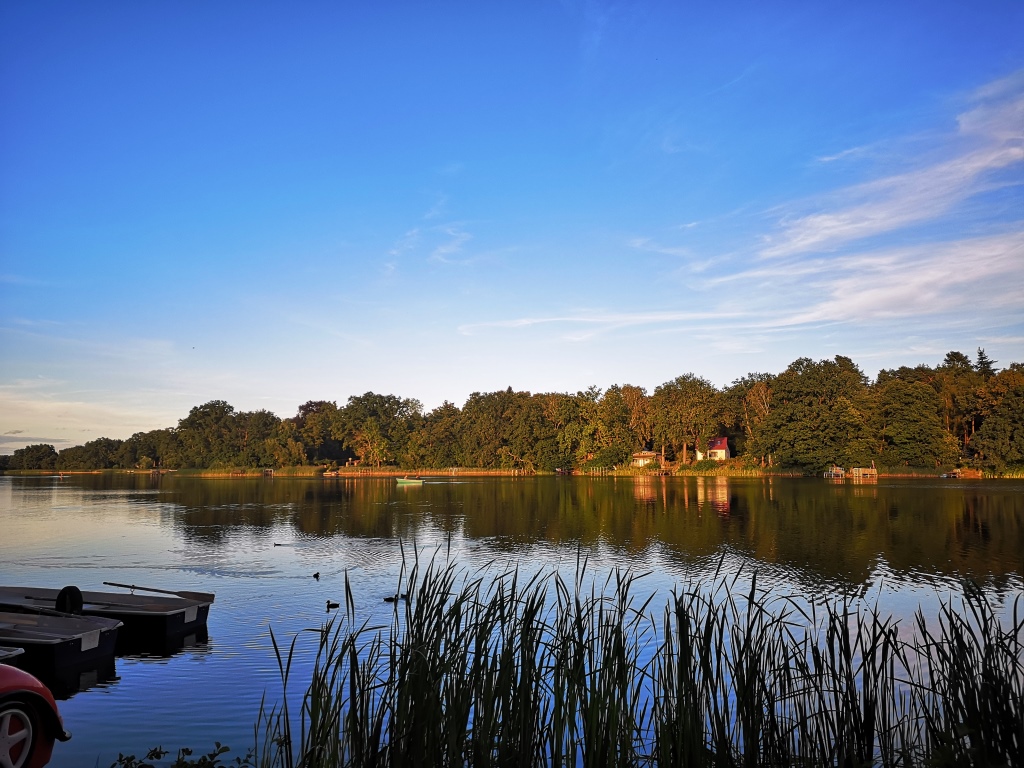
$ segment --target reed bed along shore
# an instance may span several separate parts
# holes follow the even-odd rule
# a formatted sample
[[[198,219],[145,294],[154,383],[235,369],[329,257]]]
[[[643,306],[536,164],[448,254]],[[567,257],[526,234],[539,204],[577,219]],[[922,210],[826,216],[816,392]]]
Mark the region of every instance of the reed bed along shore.
[[[301,700],[290,700],[292,664],[299,636],[288,645],[276,645],[284,694],[277,706],[261,710],[251,764],[269,768],[354,766],[1016,766],[1024,765],[1024,624],[1019,597],[1002,624],[982,592],[969,585],[930,621],[919,613],[908,627],[873,610],[828,601],[813,605],[773,596],[753,583],[741,592],[735,579],[679,587],[662,606],[640,595],[634,575],[615,572],[603,584],[586,583],[582,563],[573,582],[557,574],[525,578],[515,571],[482,576],[438,560],[405,572],[389,626],[358,624],[350,589],[340,615],[316,631],[320,641],[311,680]]]

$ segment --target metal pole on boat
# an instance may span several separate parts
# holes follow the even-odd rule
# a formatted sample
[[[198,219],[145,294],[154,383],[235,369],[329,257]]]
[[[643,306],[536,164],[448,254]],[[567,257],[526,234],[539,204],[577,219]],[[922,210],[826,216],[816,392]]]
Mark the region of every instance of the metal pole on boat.
[[[177,596],[187,599],[193,599],[212,602],[215,596],[211,593],[205,593],[185,591],[174,591],[148,587],[103,581],[103,584],[116,587],[128,589],[133,591],[139,590]]]

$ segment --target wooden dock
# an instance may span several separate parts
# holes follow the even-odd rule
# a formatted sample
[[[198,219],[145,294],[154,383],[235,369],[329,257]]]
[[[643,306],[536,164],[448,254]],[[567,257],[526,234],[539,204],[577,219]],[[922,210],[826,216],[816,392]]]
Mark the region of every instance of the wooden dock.
[[[877,481],[878,477],[878,472],[876,468],[872,466],[873,467],[854,467],[849,470],[849,477],[855,481]]]

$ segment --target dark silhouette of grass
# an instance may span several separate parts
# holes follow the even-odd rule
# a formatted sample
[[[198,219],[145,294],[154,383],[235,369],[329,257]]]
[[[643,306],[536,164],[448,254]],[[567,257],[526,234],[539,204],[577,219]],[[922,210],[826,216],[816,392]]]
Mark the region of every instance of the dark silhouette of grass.
[[[351,588],[346,578],[344,610],[321,627],[315,665],[298,714],[289,709],[291,676],[298,635],[286,649],[274,640],[283,691],[280,705],[259,711],[255,752],[234,762],[264,768],[309,768],[413,766],[714,766],[1024,766],[1024,619],[1018,597],[1008,626],[1001,626],[982,591],[967,583],[962,598],[945,602],[931,623],[919,612],[907,628],[873,608],[852,609],[848,603],[777,598],[758,588],[756,573],[748,589],[717,575],[710,585],[693,583],[674,592],[663,609],[634,597],[636,574],[615,572],[601,585],[586,580],[586,561],[579,562],[573,582],[556,573],[525,578],[516,570],[484,576],[436,558],[403,570],[398,591],[408,590],[408,600],[395,601],[390,626],[358,625]],[[217,750],[201,765],[220,765]]]
[[[736,579],[716,578],[710,589],[694,583],[675,592],[661,612],[634,597],[636,575],[616,572],[602,586],[586,585],[583,562],[573,583],[556,574],[525,579],[515,570],[485,578],[436,559],[422,568],[416,562],[401,580],[410,600],[395,603],[390,627],[356,626],[351,591],[346,583],[346,612],[322,627],[314,670],[295,727],[285,695],[281,707],[260,713],[256,764],[269,767],[386,766],[813,766],[1024,765],[1024,624],[1016,600],[1010,626],[1001,626],[981,590],[967,584],[962,598],[944,603],[932,624],[919,611],[909,628],[872,609],[855,610],[840,602],[807,604],[759,591],[755,576],[748,591],[739,592]],[[286,689],[295,642],[286,652],[275,644]]]

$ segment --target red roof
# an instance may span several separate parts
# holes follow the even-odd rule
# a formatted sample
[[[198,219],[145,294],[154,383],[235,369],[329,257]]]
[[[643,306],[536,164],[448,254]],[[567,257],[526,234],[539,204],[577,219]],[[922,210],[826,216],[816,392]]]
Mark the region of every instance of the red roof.
[[[728,443],[726,437],[717,437],[709,440],[708,446],[709,450],[728,450]]]

